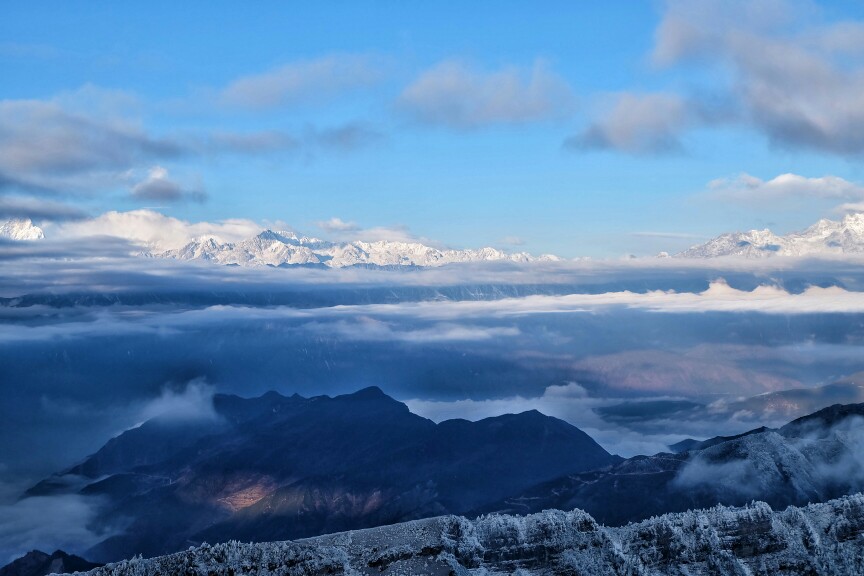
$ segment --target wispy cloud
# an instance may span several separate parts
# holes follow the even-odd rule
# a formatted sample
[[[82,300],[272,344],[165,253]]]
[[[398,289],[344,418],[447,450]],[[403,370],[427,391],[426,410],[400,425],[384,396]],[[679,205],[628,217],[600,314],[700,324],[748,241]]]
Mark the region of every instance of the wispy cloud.
[[[73,494],[56,496],[31,497],[12,503],[0,504],[0,561],[5,564],[35,549],[62,550],[72,553],[84,554],[87,549],[111,535],[110,529],[99,531],[92,527],[101,501],[97,498]],[[46,522],[45,518],[51,518],[51,522]]]
[[[103,120],[68,111],[55,102],[28,100],[0,100],[0,163],[0,172],[24,185],[67,191],[72,177],[104,172],[122,172],[150,160],[178,158],[185,153],[184,147],[176,141],[152,136],[134,125],[114,120]]]
[[[156,418],[160,418],[164,420],[180,420],[184,421],[201,420],[214,420],[218,418],[213,403],[214,387],[210,385],[202,378],[198,378],[187,383],[180,389],[165,386],[158,397],[149,401],[141,408],[138,416],[141,422]]]
[[[315,225],[334,240],[347,241],[354,241],[358,240],[368,242],[389,241],[415,243],[420,242],[431,243],[428,239],[420,238],[414,234],[405,225],[383,226],[365,228],[354,222],[345,221],[338,217],[334,217],[328,220],[316,222]]]
[[[226,105],[262,110],[300,103],[316,103],[343,93],[373,85],[382,79],[384,72],[380,60],[367,55],[339,54],[288,63],[268,71],[239,78],[220,91],[219,100]]]
[[[21,218],[44,219],[52,221],[59,221],[83,219],[88,216],[86,212],[73,205],[37,198],[17,196],[0,196],[0,220],[8,218]]]
[[[303,325],[302,329],[312,331],[328,337],[338,336],[350,340],[384,342],[400,342],[420,344],[458,342],[480,342],[495,339],[517,336],[521,333],[517,327],[494,327],[462,324],[453,322],[444,322],[422,327],[408,327],[400,326],[368,316],[360,316],[352,321],[341,320],[327,323],[314,322]]]
[[[459,60],[447,60],[419,75],[402,93],[398,101],[399,108],[419,122],[458,129],[470,129],[499,124],[517,124],[547,120],[564,116],[572,109],[574,97],[567,83],[544,62],[538,60],[528,69],[510,67],[492,71],[481,70]]]
[[[337,217],[333,217],[328,220],[316,222],[316,226],[325,232],[334,233],[353,233],[358,231],[362,228],[354,222],[347,222]]]
[[[688,233],[657,231],[639,231],[630,233],[631,236],[645,238],[674,239],[699,239],[704,238],[704,236]]]

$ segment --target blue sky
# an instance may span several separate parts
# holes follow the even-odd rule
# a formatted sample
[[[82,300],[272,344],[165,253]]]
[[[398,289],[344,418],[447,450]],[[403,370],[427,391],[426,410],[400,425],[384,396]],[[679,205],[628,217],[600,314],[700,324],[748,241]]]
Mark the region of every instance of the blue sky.
[[[7,7],[0,28],[0,213],[29,216],[41,223],[144,208],[193,222],[242,218],[264,223],[277,221],[326,238],[335,232],[326,222],[338,217],[343,234],[410,236],[455,247],[496,246],[516,250],[605,257],[678,250],[724,231],[767,226],[781,233],[856,209],[864,200],[862,159],[864,126],[864,7],[854,2],[815,3],[769,0],[758,2],[457,3],[333,2],[311,3],[180,3],[36,2]]]

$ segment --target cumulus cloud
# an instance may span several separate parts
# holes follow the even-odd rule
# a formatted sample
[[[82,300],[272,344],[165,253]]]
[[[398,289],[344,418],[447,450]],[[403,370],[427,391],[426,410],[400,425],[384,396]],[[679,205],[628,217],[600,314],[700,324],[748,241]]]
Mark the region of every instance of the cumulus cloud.
[[[682,136],[692,129],[709,126],[747,126],[765,135],[773,144],[849,155],[864,152],[864,104],[859,96],[864,88],[864,50],[859,36],[864,24],[858,21],[827,21],[825,12],[806,3],[783,0],[753,3],[742,0],[708,0],[697,2],[670,0],[664,3],[663,16],[657,29],[651,60],[659,69],[695,64],[713,71],[708,80],[688,93],[674,90],[656,94],[623,94],[612,108],[602,113],[581,133],[565,141],[570,149],[607,148],[634,153],[661,152],[680,148]]]
[[[616,96],[611,109],[600,118],[592,123],[581,133],[565,140],[564,146],[569,149],[579,150],[590,149],[614,149],[634,153],[662,153],[681,150],[679,136],[684,129],[695,124],[698,118],[691,106],[682,98],[673,94],[635,94],[625,93]]]
[[[214,222],[191,222],[164,215],[151,210],[142,209],[124,212],[111,211],[94,218],[60,224],[48,228],[51,237],[57,239],[78,238],[92,236],[111,236],[142,244],[155,250],[165,250],[181,247],[196,238],[213,237],[222,242],[236,242],[250,237],[261,232],[266,226],[250,220],[238,219],[231,219]]]
[[[458,129],[469,129],[498,124],[514,124],[540,121],[565,116],[572,106],[573,96],[569,86],[542,61],[537,60],[529,70],[512,67],[492,71],[479,70],[461,61],[447,60],[424,72],[404,89],[398,100],[399,107],[416,120],[424,123]]]
[[[175,202],[183,200],[190,200],[202,203],[206,198],[206,193],[196,189],[186,189],[169,177],[168,170],[160,166],[154,166],[149,169],[146,177],[132,186],[130,195],[137,200],[164,202]]]
[[[836,200],[864,200],[864,186],[857,184],[836,176],[807,177],[791,173],[781,174],[769,180],[764,180],[746,173],[742,173],[737,176],[713,180],[708,185],[709,193],[718,198],[739,201],[779,200],[796,198],[807,199],[818,198]]]
[[[384,76],[380,63],[370,56],[362,55],[340,54],[289,63],[263,73],[242,77],[229,84],[219,93],[219,100],[226,105],[262,110],[293,104],[315,102],[349,91],[370,86],[378,82]]]

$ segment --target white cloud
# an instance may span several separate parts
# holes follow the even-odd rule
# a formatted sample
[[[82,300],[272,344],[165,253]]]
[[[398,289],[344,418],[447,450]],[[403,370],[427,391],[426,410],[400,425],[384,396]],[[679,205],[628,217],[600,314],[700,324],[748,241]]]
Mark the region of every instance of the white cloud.
[[[835,211],[841,213],[860,213],[864,212],[864,202],[850,203],[846,203],[842,204],[835,208]]]
[[[255,109],[268,109],[290,104],[316,102],[344,92],[372,85],[380,80],[383,75],[380,64],[371,56],[343,54],[292,62],[266,72],[237,79],[222,90],[218,99],[224,104]]]
[[[828,21],[829,12],[812,4],[790,0],[767,0],[753,3],[746,0],[666,0],[650,58],[659,69],[697,64],[705,76],[694,81],[691,89],[672,88],[653,94],[624,93],[612,108],[599,114],[582,133],[565,142],[571,148],[609,148],[632,153],[661,152],[680,147],[682,136],[695,128],[724,126],[747,127],[765,135],[770,142],[787,147],[807,148],[850,156],[864,151],[864,101],[859,97],[864,90],[864,21]]]
[[[531,296],[490,301],[431,301],[389,304],[347,305],[313,309],[300,309],[289,307],[258,308],[239,306],[214,306],[204,309],[131,316],[118,315],[107,309],[95,317],[82,318],[80,322],[41,326],[0,325],[0,343],[67,337],[71,338],[114,333],[169,333],[187,328],[252,320],[272,321],[294,319],[311,323],[310,329],[323,329],[315,323],[337,323],[336,328],[359,339],[358,331],[368,327],[374,330],[370,338],[411,339],[433,341],[436,330],[443,329],[443,338],[469,340],[518,335],[511,330],[498,331],[479,325],[478,320],[484,321],[541,315],[593,314],[618,307],[673,314],[723,312],[793,315],[803,314],[864,313],[864,292],[848,291],[838,287],[810,287],[797,295],[773,286],[761,286],[751,291],[737,290],[718,280],[702,293],[659,291],[640,293],[626,291],[595,294],[574,294],[559,296]],[[418,328],[414,333],[395,330],[386,323],[396,319],[427,322],[438,325],[434,328]],[[363,318],[369,319],[366,327],[356,324]],[[329,273],[328,280],[333,281],[337,276]]]
[[[864,57],[859,39],[849,42],[861,28],[861,22],[822,23],[819,11],[805,8],[799,3],[776,0],[757,3],[738,1],[715,0],[696,3],[680,1],[669,2],[658,32],[654,58],[660,65],[672,65],[696,58],[731,72],[731,85],[722,88],[737,104],[740,110],[740,119],[764,133],[773,141],[783,145],[813,148],[846,154],[864,151],[864,104],[860,97],[864,87]]]
[[[111,535],[108,531],[98,533],[91,528],[97,512],[98,499],[77,494],[53,496],[31,497],[0,506],[0,564],[5,564],[35,549],[52,551],[61,549],[69,553],[84,554],[87,549]]]
[[[777,200],[796,198],[807,199],[819,198],[837,200],[864,199],[864,187],[839,177],[828,175],[820,177],[807,177],[791,173],[781,174],[767,181],[746,173],[742,173],[737,176],[713,180],[708,185],[709,192],[716,197],[731,200],[744,201]]]
[[[573,96],[567,82],[551,71],[547,63],[537,60],[529,70],[510,67],[494,71],[478,70],[461,61],[447,60],[424,72],[404,89],[398,101],[399,106],[419,122],[459,129],[468,129],[497,124],[512,124],[541,121],[565,116],[572,108]]]
[[[468,399],[449,401],[414,399],[403,400],[412,412],[438,422],[448,419],[461,418],[474,421],[503,414],[519,413],[533,409],[545,414],[568,422],[584,431],[611,453],[627,456],[639,454],[652,454],[662,451],[668,451],[668,445],[687,438],[686,432],[680,431],[652,435],[626,429],[606,422],[595,412],[596,408],[618,403],[620,399],[590,398],[583,387],[573,381],[562,385],[553,385],[546,388],[541,395],[533,397],[515,396],[494,399],[474,400]]]
[[[114,118],[95,117],[68,110],[56,102],[32,100],[2,100],[0,107],[0,174],[26,185],[48,188],[58,188],[66,192],[76,181],[72,178],[85,176],[105,178],[116,183],[119,174],[148,159],[173,158],[185,153],[182,146],[170,140],[153,137],[131,122]]]
[[[162,388],[160,396],[146,403],[140,411],[139,418],[141,422],[156,418],[187,421],[192,420],[216,420],[218,416],[213,405],[213,397],[215,389],[203,379],[189,381],[180,391],[169,387]]]
[[[356,223],[343,221],[341,218],[333,217],[328,220],[316,222],[316,226],[325,232],[338,233],[346,233],[355,232],[361,229]]]
[[[505,236],[499,241],[503,244],[510,246],[521,246],[525,244],[524,238],[517,236]]]
[[[406,226],[399,225],[364,228],[355,222],[345,221],[337,217],[324,221],[319,221],[314,224],[325,233],[329,235],[331,240],[346,241],[360,241],[371,242],[384,241],[414,243],[419,242],[433,244],[429,240],[420,238],[412,233]]]
[[[360,316],[352,321],[339,320],[335,322],[314,322],[303,325],[302,329],[320,333],[328,337],[336,336],[350,340],[367,341],[393,341],[422,344],[441,342],[473,342],[484,341],[507,337],[518,336],[521,332],[517,327],[490,327],[462,324],[454,322],[440,322],[427,327],[415,327],[401,328],[397,325],[367,316]]]
[[[151,210],[142,209],[124,212],[111,211],[90,219],[56,225],[48,228],[51,238],[60,239],[103,235],[117,237],[139,243],[156,250],[165,250],[181,247],[196,238],[212,236],[223,242],[236,242],[250,237],[261,232],[266,226],[250,220],[232,219],[215,222],[200,222],[194,223],[164,215]]]

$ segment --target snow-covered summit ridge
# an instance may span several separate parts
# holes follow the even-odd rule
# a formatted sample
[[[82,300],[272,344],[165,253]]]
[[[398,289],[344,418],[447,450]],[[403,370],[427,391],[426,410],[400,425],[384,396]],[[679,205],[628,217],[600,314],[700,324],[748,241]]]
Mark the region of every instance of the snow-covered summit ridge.
[[[749,258],[762,258],[776,256],[807,256],[857,254],[864,254],[864,213],[847,214],[841,221],[822,219],[804,230],[783,235],[777,235],[767,229],[723,234],[703,244],[694,246],[676,255],[676,257],[693,258],[708,258],[726,256],[735,256]]]
[[[517,262],[556,261],[560,258],[550,255],[535,257],[525,252],[509,253],[489,247],[478,249],[440,249],[417,242],[393,241],[388,240],[333,242],[285,231],[274,231],[268,229],[251,238],[236,243],[222,242],[214,237],[199,238],[180,248],[147,254],[152,257],[185,260],[204,260],[226,265],[254,266],[269,266],[300,265],[335,268],[366,265],[386,267],[405,266],[429,267],[462,262],[503,261]]]
[[[11,219],[0,225],[0,238],[19,241],[24,240],[38,240],[44,238],[44,234],[42,229],[34,225],[28,217],[24,219]]]
[[[211,546],[206,544],[175,554],[149,559],[136,558],[89,571],[90,576],[154,576],[158,574],[217,575],[301,575],[335,574],[490,575],[494,574],[553,575],[559,574],[602,575],[707,575],[777,574],[850,575],[864,574],[864,496],[858,494],[823,503],[777,511],[761,501],[741,508],[718,506],[710,509],[668,514],[618,528],[604,527],[580,509],[569,512],[550,510],[528,516],[490,515],[471,520],[457,516],[446,516],[295,541],[245,544],[234,541]]]

